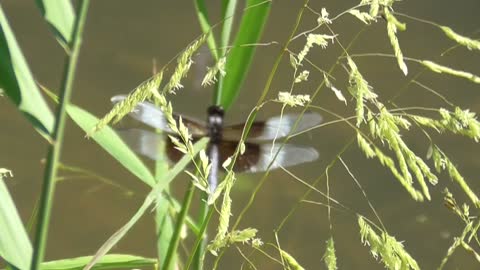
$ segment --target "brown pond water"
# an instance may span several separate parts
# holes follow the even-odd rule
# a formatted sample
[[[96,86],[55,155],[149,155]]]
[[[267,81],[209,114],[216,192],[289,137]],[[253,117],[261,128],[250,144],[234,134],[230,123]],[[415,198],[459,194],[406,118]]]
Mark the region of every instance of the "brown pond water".
[[[153,57],[161,65],[167,62],[200,33],[192,1],[130,1],[98,0],[91,3],[72,101],[98,116],[103,115],[111,106],[109,100],[111,96],[128,92],[150,75]],[[127,196],[123,190],[103,184],[91,178],[70,178],[58,184],[50,230],[47,260],[90,255],[137,210],[149,188],[138,181],[92,141],[84,139],[84,133],[69,121],[62,161],[66,164],[91,170],[134,192],[134,196]],[[469,202],[460,189],[442,173],[438,186],[432,188],[432,202],[415,203],[388,171],[380,166],[377,160],[366,160],[356,147],[352,147],[342,156],[367,193],[390,234],[401,240],[423,269],[435,269],[455,237],[463,230],[462,222],[443,206],[441,190],[447,185],[460,202]],[[355,216],[348,212],[336,210],[332,211],[333,229],[330,233],[326,207],[303,203],[279,233],[281,247],[293,255],[306,269],[324,269],[321,260],[327,238],[333,233],[340,269],[384,269],[369,254],[368,249],[361,244]],[[10,168],[16,177],[7,183],[24,222],[28,220],[39,194],[43,172],[41,160],[45,157],[46,145],[42,139],[6,99],[0,100],[0,167]],[[8,0],[1,3],[36,79],[53,90],[58,88],[63,62],[63,51],[52,36],[33,2]],[[266,242],[274,243],[273,232],[307,188],[282,171],[273,171],[241,225],[259,229],[259,236]],[[461,48],[439,59],[439,53],[454,45],[440,31],[427,25],[400,18],[407,23],[408,31],[399,35],[404,55],[416,58],[437,60],[444,64],[480,75],[480,55]],[[467,0],[453,6],[454,1],[404,1],[395,6],[397,11],[450,26],[458,32],[475,37],[480,35],[479,0]],[[320,128],[294,139],[295,143],[313,145],[321,154],[321,160],[292,168],[292,172],[311,183],[324,172],[325,168],[354,134],[353,130],[343,123]],[[409,61],[409,77],[403,77],[392,58],[356,58],[361,72],[385,102],[395,95],[411,77],[422,69],[416,64]],[[278,51],[279,46],[260,46],[251,72],[236,103],[227,115],[227,122],[244,121],[259,96]],[[478,145],[464,138],[433,135],[434,139],[452,159],[477,194],[480,190],[477,174],[480,163]],[[462,80],[427,72],[418,80],[445,95],[463,108],[480,111],[480,86]],[[341,164],[337,163],[329,172],[330,192],[334,198],[354,211],[374,219],[366,201]],[[154,222],[147,214],[111,252],[155,256]],[[283,42],[294,24],[301,1],[274,1],[270,19],[262,42]],[[175,109],[188,115],[204,115],[205,108],[210,104],[212,90],[198,88],[198,80],[193,73],[173,100]],[[355,53],[381,52],[392,53],[385,32],[385,24],[381,22],[367,29],[352,48]],[[419,87],[412,86],[395,101],[400,106],[447,106]],[[244,206],[261,174],[239,175],[239,183],[233,195],[235,215]],[[345,46],[363,26],[352,17],[346,16],[331,25]],[[346,116],[353,114],[352,103],[347,108],[329,91],[323,90],[314,103]],[[445,269],[479,269],[478,264],[469,253],[461,251],[455,254]],[[327,70],[341,52],[337,46],[325,51],[314,50],[309,58]],[[284,60],[275,79],[271,93],[288,89],[291,78],[291,66]],[[323,6],[333,15],[355,5],[357,1],[312,1],[312,7],[319,11]],[[428,142],[419,131],[410,131],[403,136],[421,157],[427,152]],[[239,269],[241,258],[233,247],[222,261],[220,269]],[[311,94],[323,77],[312,70],[309,81],[298,88],[303,92]],[[258,269],[281,269],[279,265],[256,253],[252,258]],[[281,108],[277,105],[268,105],[260,112],[260,118],[275,115]],[[338,88],[346,90],[345,75],[340,67],[335,74]],[[316,17],[306,12],[301,29],[308,29],[316,23]],[[187,177],[182,176],[176,182],[174,193],[181,194]],[[312,194],[308,200],[326,202],[320,194]],[[291,46],[292,50],[299,51],[304,42],[299,40]],[[334,120],[331,116],[325,115],[325,121]],[[325,191],[325,179],[320,188]]]

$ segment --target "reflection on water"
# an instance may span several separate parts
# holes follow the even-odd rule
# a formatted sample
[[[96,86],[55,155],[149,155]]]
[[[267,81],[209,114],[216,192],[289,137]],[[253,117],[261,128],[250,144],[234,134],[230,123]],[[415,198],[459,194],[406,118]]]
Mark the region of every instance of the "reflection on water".
[[[97,115],[105,114],[110,107],[110,96],[128,92],[150,75],[152,58],[156,59],[160,66],[168,61],[200,33],[191,3],[182,1],[171,2],[143,1],[141,6],[132,1],[92,1],[87,26],[73,101]],[[56,196],[47,257],[51,259],[91,254],[136,211],[148,189],[136,180],[90,140],[85,140],[81,131],[70,122],[62,161],[67,164],[89,169],[135,192],[131,197],[118,189],[88,178],[73,178],[59,184]],[[443,206],[441,191],[447,185],[457,194],[464,194],[442,174],[438,186],[432,189],[432,202],[415,203],[385,168],[375,160],[366,160],[354,146],[341,156],[359,180],[390,234],[405,242],[406,247],[424,269],[432,269],[438,266],[454,236],[458,236],[462,229],[462,223]],[[348,210],[335,208],[332,212],[333,231],[329,230],[326,207],[304,202],[284,225],[279,236],[282,248],[290,252],[308,269],[318,269],[326,240],[333,234],[339,263],[342,269],[382,269],[381,264],[375,262],[360,242],[354,213],[358,212],[374,219],[363,196],[344,169],[338,164],[329,170],[330,195],[345,206]],[[16,178],[8,184],[24,221],[28,220],[39,192],[46,146],[43,140],[4,98],[0,98],[0,118],[4,132],[0,132],[0,166],[13,170]],[[37,79],[50,88],[58,88],[64,55],[31,1],[4,1],[3,7]],[[274,242],[273,231],[308,188],[281,170],[272,173],[241,225],[257,227],[264,242]],[[343,146],[351,140],[354,133],[347,125],[336,124],[317,129],[293,140],[299,144],[314,146],[321,154],[321,159],[314,163],[293,167],[292,172],[311,184],[319,177]],[[479,27],[473,11],[480,8],[478,0],[465,1],[452,12],[450,1],[401,2],[398,6],[401,11],[449,25],[468,36]],[[278,49],[274,47],[259,47],[257,59],[237,103],[227,115],[227,121],[236,122],[243,121],[260,94]],[[440,52],[453,45],[438,30],[407,20],[408,31],[398,35],[405,55],[438,60]],[[410,78],[402,79],[391,58],[357,58],[358,67],[383,99],[391,98]],[[476,145],[463,138],[434,135],[436,140],[456,163],[475,191],[480,190],[475,182],[478,165]],[[429,73],[422,76],[422,82],[450,98],[454,102],[478,112],[480,103],[475,91],[478,87],[462,80],[446,78]],[[155,256],[154,227],[151,217],[145,217],[113,251]],[[190,91],[199,82],[192,78],[173,100],[176,110],[192,115],[203,115],[211,100],[211,89]],[[296,14],[289,1],[275,1],[264,41],[283,41],[294,23]],[[360,37],[353,49],[358,53],[378,51],[392,53],[385,35],[385,24],[378,23]],[[479,57],[465,50],[458,50],[440,59],[444,64],[480,74]],[[394,101],[399,105],[440,106],[440,102],[424,90],[412,86]],[[234,213],[238,213],[262,174],[239,175],[239,184],[234,193]],[[345,46],[362,27],[354,19],[346,17],[332,26]],[[352,115],[351,105],[347,109],[330,91],[323,91],[315,103],[345,115]],[[288,89],[291,75],[291,68],[285,60],[273,84],[273,92]],[[311,56],[316,63],[327,69],[341,52],[332,47],[331,51],[314,51]],[[411,132],[404,137],[420,155],[427,152],[428,143],[420,132]],[[463,265],[462,269],[474,269],[474,261],[468,254],[458,253],[448,266]],[[332,15],[354,3],[331,1],[324,4]],[[309,93],[324,77],[312,71],[309,80],[302,88]],[[279,269],[262,255],[255,255],[258,269]],[[265,117],[278,114],[280,107],[267,105],[261,113]],[[224,260],[238,266],[238,253],[232,249]],[[336,86],[346,90],[343,72],[338,68]],[[174,188],[174,193],[180,194],[187,177],[181,177]],[[313,192],[308,200],[326,203],[325,197]],[[316,17],[308,15],[303,23],[304,29],[310,28]],[[411,75],[421,70],[414,63],[408,63]],[[292,50],[299,51],[304,41],[292,45]],[[467,198],[457,195],[457,201],[468,202]],[[320,10],[319,3],[311,3],[316,10]],[[325,191],[325,177],[319,186]],[[326,122],[333,118],[325,114]]]

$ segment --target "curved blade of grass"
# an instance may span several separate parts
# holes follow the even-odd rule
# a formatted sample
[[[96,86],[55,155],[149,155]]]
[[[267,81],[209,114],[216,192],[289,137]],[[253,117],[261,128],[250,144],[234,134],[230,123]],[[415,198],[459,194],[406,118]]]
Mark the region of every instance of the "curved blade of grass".
[[[148,185],[153,187],[155,183],[155,179],[149,170],[133,151],[125,144],[112,128],[106,126],[101,130],[93,134],[92,137],[97,143],[133,174]],[[74,122],[86,132],[91,131],[100,120],[86,111],[74,105],[68,105],[67,112]]]
[[[10,264],[20,269],[29,269],[32,253],[32,247],[26,231],[19,216],[14,203],[2,178],[0,176],[0,253],[0,257],[2,258]]]
[[[145,212],[153,203],[156,199],[159,193],[161,193],[169,184],[188,164],[191,160],[189,155],[184,155],[180,161],[176,163],[172,169],[168,171],[166,175],[156,183],[154,187],[147,196],[142,204],[139,209],[125,225],[111,236],[98,250],[95,255],[92,259],[84,269],[85,270],[93,269],[92,268],[112,247],[118,243],[129,230],[140,218]],[[208,142],[208,138],[204,138],[196,142],[194,146],[194,155],[197,155],[200,150],[205,148]]]
[[[121,269],[125,268],[130,269],[135,269],[147,267],[152,270],[157,262],[156,259],[142,257],[140,256],[124,254],[111,254],[105,256],[92,268],[96,270],[111,269]],[[93,256],[83,256],[81,257],[64,259],[58,260],[42,263],[40,269],[43,270],[74,270],[81,269],[86,266]]]
[[[215,38],[212,31],[211,25],[208,19],[208,14],[206,6],[204,0],[194,0],[196,12],[199,20],[199,22],[200,26],[204,34],[208,34],[207,40],[207,44],[213,57],[215,61],[218,61],[218,52],[216,43]]]
[[[226,64],[226,76],[220,77],[218,85],[218,90],[216,94],[216,104],[222,106],[226,111],[230,107],[237,96],[251,64],[255,50],[255,46],[250,45],[258,42],[263,31],[265,24],[271,5],[271,1],[259,0],[247,0],[246,9],[244,13],[232,48],[228,54]]]
[[[15,104],[18,108],[42,135],[47,136],[53,129],[54,119],[53,115],[39,91],[21,51],[0,5],[0,86],[0,87]]]
[[[75,14],[70,0],[36,0],[36,3],[45,19],[49,24],[60,43],[65,49],[69,46],[65,46],[70,43],[75,19]]]

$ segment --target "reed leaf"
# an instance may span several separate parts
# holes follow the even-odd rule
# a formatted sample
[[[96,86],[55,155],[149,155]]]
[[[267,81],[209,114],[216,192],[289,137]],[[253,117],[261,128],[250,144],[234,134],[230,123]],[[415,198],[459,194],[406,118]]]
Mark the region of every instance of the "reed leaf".
[[[93,134],[92,137],[98,144],[124,166],[128,170],[149,186],[153,186],[155,184],[155,180],[150,171],[137,156],[110,127],[106,126],[101,130]],[[99,119],[79,107],[70,104],[67,108],[67,112],[72,119],[86,132],[90,131],[95,127],[99,120]]]
[[[238,0],[229,0],[225,1],[222,1],[221,5],[222,7],[222,17],[223,21],[221,34],[220,37],[220,47],[219,49],[221,57],[225,57],[230,41],[230,37],[232,32],[235,12],[237,5]]]
[[[218,50],[213,32],[213,30],[208,17],[208,11],[206,7],[205,2],[204,0],[195,0],[194,2],[196,11],[200,26],[202,30],[203,34],[207,35],[207,41],[206,41],[211,53],[212,57],[216,60],[219,58],[218,55]]]
[[[43,136],[47,136],[53,131],[54,117],[38,88],[12,31],[0,5],[0,60],[0,87],[9,98],[33,125]]]
[[[15,206],[14,202],[9,193],[6,185],[4,181],[6,177],[12,173],[6,169],[0,168],[0,247],[0,257],[10,264],[21,270],[29,269],[32,255],[32,247],[27,233]]]
[[[157,260],[151,258],[147,258],[140,256],[125,254],[110,254],[104,256],[92,269],[98,270],[113,269],[132,269],[145,268],[154,269],[157,263]],[[77,270],[81,269],[86,266],[93,256],[83,256],[81,257],[71,258],[52,261],[46,262],[41,264],[40,269],[43,270]]]
[[[271,1],[259,0],[248,0],[246,3],[246,8],[241,20],[238,32],[237,32],[233,46],[227,56],[226,65],[226,73],[225,77],[219,79],[218,88],[216,94],[215,103],[222,106],[226,111],[230,108],[238,94],[249,69],[252,61],[255,50],[255,46],[251,45],[258,42],[263,31],[271,6]]]
[[[64,48],[68,48],[68,45],[71,41],[74,23],[75,19],[75,15],[71,1],[65,0],[36,0],[37,5],[39,8],[44,18],[48,23],[51,27],[57,39]]]

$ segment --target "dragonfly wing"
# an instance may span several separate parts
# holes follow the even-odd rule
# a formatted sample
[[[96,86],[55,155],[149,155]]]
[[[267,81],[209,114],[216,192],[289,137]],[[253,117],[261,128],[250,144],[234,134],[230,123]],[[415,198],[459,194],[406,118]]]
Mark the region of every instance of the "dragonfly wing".
[[[145,124],[154,128],[162,130],[169,133],[173,133],[173,131],[168,127],[168,123],[162,111],[158,107],[151,103],[147,102],[139,102],[133,111],[129,113],[131,117]],[[207,131],[204,123],[195,119],[188,117],[182,116],[182,121],[189,130],[192,135],[198,137],[205,136],[207,133]],[[112,103],[116,104],[124,100],[127,97],[124,95],[118,95],[111,98]],[[180,115],[174,114],[174,119],[178,121]]]
[[[128,113],[131,117],[145,124],[154,128],[163,130],[167,132],[173,132],[168,126],[168,124],[162,111],[156,106],[151,103],[147,102],[139,102],[132,112]],[[111,98],[111,102],[116,104],[124,100],[127,97],[124,95],[118,95]]]
[[[288,167],[316,160],[319,156],[318,152],[312,147],[299,146],[288,144],[283,145],[272,164],[273,157],[282,144],[275,144],[272,149],[272,144],[267,144],[245,143],[246,148],[244,155],[239,156],[234,166],[234,171],[239,172],[261,172],[266,171],[271,162],[270,170],[280,167]],[[161,134],[141,129],[134,129],[121,130],[117,131],[122,138],[132,150],[142,155],[154,160],[164,157],[164,153],[161,153],[159,147],[162,140],[165,140],[166,146],[166,155],[171,162],[177,162],[184,155],[176,149],[169,139],[164,139]],[[226,141],[222,141],[219,145],[219,156],[220,160],[217,164],[222,164],[227,158],[234,154],[238,142]]]
[[[272,140],[276,138],[280,138],[285,137],[292,132],[294,124],[300,116],[300,114],[284,114],[286,115],[272,117],[262,122],[263,121],[254,122],[250,130],[248,138],[249,141],[261,141]],[[301,117],[294,131],[295,132],[304,131],[317,125],[322,122],[322,117],[320,114],[312,112],[306,112]],[[223,137],[227,140],[235,140],[240,138],[245,124],[236,124],[238,125],[225,126],[223,133]]]
[[[271,163],[270,170],[275,169],[281,167],[288,167],[297,165],[313,161],[319,159],[319,154],[316,149],[312,147],[292,145],[290,144],[284,144],[282,148],[280,144],[275,144],[272,148],[272,144],[261,144],[260,147],[260,155],[257,162],[246,171],[251,172],[262,172],[267,170]],[[280,150],[276,158],[275,155],[280,148]]]
[[[161,153],[159,152],[159,148],[160,144],[164,139],[161,134],[159,134],[149,131],[141,129],[134,129],[117,130],[117,132],[128,146],[135,152],[136,152],[151,159],[156,160],[160,158]]]
[[[237,158],[236,162],[234,165],[234,171],[239,172],[250,172],[250,173],[266,171],[271,162],[270,170],[280,167],[287,167],[313,161],[319,158],[319,153],[314,148],[310,147],[285,144],[281,149],[279,144],[267,144],[245,143],[245,153]],[[228,157],[225,153],[224,148],[231,149],[229,155],[233,154],[234,150],[234,142],[222,142],[221,148],[222,156],[222,161]],[[281,150],[274,160],[274,158],[276,153],[279,149]]]

